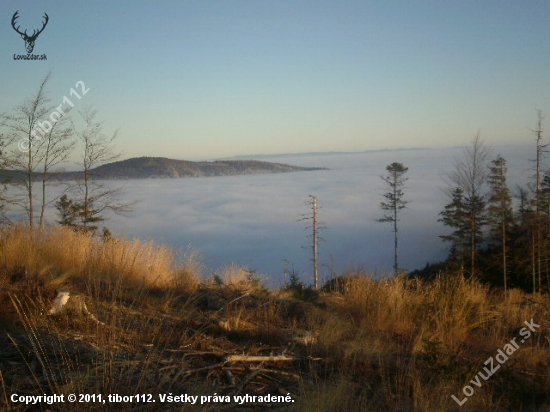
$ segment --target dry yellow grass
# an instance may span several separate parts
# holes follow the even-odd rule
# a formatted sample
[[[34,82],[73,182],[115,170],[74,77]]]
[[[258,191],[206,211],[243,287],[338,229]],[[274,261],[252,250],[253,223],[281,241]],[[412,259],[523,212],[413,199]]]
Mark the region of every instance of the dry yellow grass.
[[[42,282],[49,288],[57,288],[66,283],[95,286],[105,283],[113,285],[123,284],[127,288],[136,288],[141,287],[152,288],[157,287],[164,288],[176,285],[186,288],[190,291],[198,285],[200,273],[196,273],[199,267],[196,257],[192,255],[176,263],[174,251],[165,246],[139,240],[128,240],[121,238],[111,238],[105,242],[90,235],[63,227],[51,227],[32,229],[20,224],[0,230],[0,266],[4,269],[4,273],[30,278]]]
[[[362,273],[349,273],[337,282],[339,292],[326,294],[322,297],[327,303],[329,310],[316,309],[309,312],[309,327],[317,332],[318,340],[310,349],[313,355],[339,359],[346,376],[370,369],[371,385],[376,381],[376,394],[389,403],[379,402],[369,410],[405,410],[424,411],[457,410],[458,406],[449,395],[454,394],[462,398],[462,389],[485,366],[484,362],[518,334],[525,321],[533,320],[542,327],[514,354],[514,361],[498,372],[491,382],[476,389],[476,393],[460,411],[514,409],[527,402],[525,393],[532,389],[528,384],[511,392],[501,390],[526,376],[548,379],[548,372],[540,372],[550,361],[550,350],[547,338],[550,312],[550,300],[548,296],[532,295],[516,290],[511,290],[506,298],[501,291],[494,290],[474,280],[466,280],[459,276],[443,276],[431,282],[398,278],[376,281]],[[537,386],[537,393],[544,392],[543,386]]]
[[[280,410],[294,411],[458,411],[543,410],[550,406],[549,342],[550,298],[546,295],[533,295],[511,289],[507,295],[480,283],[457,276],[443,276],[431,282],[399,278],[376,280],[359,271],[349,271],[334,284],[337,291],[299,294],[306,302],[292,298],[290,292],[270,295],[246,268],[232,264],[215,273],[219,282],[198,284],[205,269],[192,249],[179,256],[164,246],[138,240],[112,239],[107,242],[59,227],[31,230],[21,225],[0,230],[0,304],[13,310],[25,330],[12,333],[11,359],[0,358],[0,411],[7,386],[21,384],[29,393],[74,392],[141,392],[182,391],[196,395],[264,390],[269,383],[277,382],[299,396],[299,401]],[[292,366],[270,365],[256,372],[256,364],[232,369],[241,379],[232,384],[213,374],[207,359],[224,354],[250,352],[265,354],[290,353],[302,359]],[[460,408],[450,395],[462,398],[462,389],[483,369],[485,361],[518,334],[526,320],[542,325],[487,382],[475,389],[475,394]],[[42,315],[46,304],[52,301],[54,290],[64,285],[93,297],[90,307],[105,324],[100,325],[81,319],[54,319]],[[31,380],[20,379],[28,370],[1,369],[12,362],[18,350],[31,372]],[[276,379],[262,380],[267,373],[275,373]],[[162,405],[150,405],[145,409],[162,410]],[[182,376],[197,377],[191,383],[183,380]],[[31,364],[37,361],[42,366],[34,371]],[[309,340],[295,339],[299,332]]]

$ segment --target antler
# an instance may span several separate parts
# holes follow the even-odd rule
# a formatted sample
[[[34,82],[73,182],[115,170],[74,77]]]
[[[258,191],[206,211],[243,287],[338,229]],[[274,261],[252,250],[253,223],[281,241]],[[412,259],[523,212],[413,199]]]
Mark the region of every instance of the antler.
[[[18,15],[18,11],[16,11],[12,18],[12,26],[16,32],[30,40],[34,40],[43,31],[47,24],[49,20],[49,17],[46,12],[43,17],[46,19],[43,23],[43,27],[39,30],[38,31],[34,30],[32,35],[28,37],[27,31],[26,29],[24,33],[18,30],[20,26],[15,27],[16,21],[19,16]]]
[[[16,32],[23,36],[26,36],[26,30],[23,34],[20,30],[19,32],[19,26],[16,28],[15,26],[16,20],[19,16],[18,15],[18,11],[16,11],[12,18],[12,26]]]
[[[32,39],[34,39],[43,31],[47,24],[49,20],[47,13],[45,13],[43,17],[45,18],[45,23],[44,21],[43,26],[37,33],[36,30],[33,31],[33,35],[29,37]]]

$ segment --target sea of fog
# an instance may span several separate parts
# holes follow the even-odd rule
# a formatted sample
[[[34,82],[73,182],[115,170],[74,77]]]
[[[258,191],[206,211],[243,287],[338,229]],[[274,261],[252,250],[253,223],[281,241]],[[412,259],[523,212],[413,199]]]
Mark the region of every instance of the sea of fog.
[[[168,244],[174,248],[186,250],[191,247],[197,250],[211,273],[233,262],[255,270],[268,279],[269,286],[276,287],[283,284],[285,262],[308,284],[312,283],[311,250],[303,247],[311,244],[305,221],[299,221],[311,211],[306,203],[309,194],[318,198],[318,216],[326,228],[320,233],[324,241],[319,244],[320,279],[329,279],[331,271],[341,273],[346,267],[361,266],[378,275],[390,275],[393,262],[393,233],[391,224],[376,222],[383,214],[379,207],[385,187],[380,176],[386,174],[386,165],[399,161],[409,168],[404,198],[410,202],[399,215],[399,266],[411,270],[445,258],[449,249],[438,236],[449,232],[438,220],[438,215],[448,201],[443,190],[446,186],[441,176],[453,170],[455,158],[461,158],[463,148],[431,149],[416,149],[372,151],[359,153],[341,153],[263,156],[251,156],[247,158],[312,167],[325,167],[329,170],[275,174],[196,178],[132,180],[115,183],[124,185],[124,198],[138,201],[129,217],[113,216],[105,223],[114,233],[131,238],[152,239]],[[500,154],[508,160],[508,177],[510,189],[526,184],[533,174],[534,146],[498,146],[492,149],[493,157]]]

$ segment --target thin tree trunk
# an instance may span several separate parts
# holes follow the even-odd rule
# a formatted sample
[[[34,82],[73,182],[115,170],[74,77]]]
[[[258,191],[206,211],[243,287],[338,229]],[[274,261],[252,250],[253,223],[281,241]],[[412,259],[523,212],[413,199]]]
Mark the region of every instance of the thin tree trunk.
[[[39,221],[39,227],[43,227],[44,223],[44,219],[46,200],[46,186],[48,163],[48,153],[47,151],[44,160],[44,166],[42,180],[42,200],[40,216]]]
[[[49,153],[50,145],[49,140],[48,142],[44,159],[44,165],[42,179],[42,199],[40,216],[39,221],[39,226],[43,228],[46,200],[46,184],[48,168]],[[51,130],[49,138],[51,140]]]
[[[465,274],[465,258],[466,250],[464,237],[461,234],[460,243],[460,267],[461,277],[464,278]]]
[[[318,289],[318,277],[317,254],[317,202],[316,197],[313,197],[313,253],[314,273],[314,277],[315,289]]]
[[[540,207],[540,194],[541,190],[540,171],[540,157],[541,147],[539,144],[537,147],[537,152],[536,167],[537,171],[536,182],[537,187],[536,192],[536,219],[537,231],[536,235],[537,257],[537,264],[536,271],[538,275],[538,287],[540,292],[541,284],[541,230]]]
[[[42,184],[42,200],[40,216],[39,221],[39,226],[42,227],[43,227],[44,223],[45,205],[46,187],[46,182],[44,178],[43,177]]]
[[[476,225],[475,221],[475,217],[472,217],[471,222],[471,277],[475,277],[475,259],[476,245],[475,247],[476,240],[475,229]]]
[[[32,160],[31,139],[29,133],[29,146],[28,155],[27,174],[27,178],[29,205],[29,225],[32,229],[33,225],[34,216],[33,213],[33,200],[32,185],[33,173],[32,164]]]
[[[83,221],[83,226],[85,230],[87,226],[88,213],[89,203],[89,172],[86,166],[85,165],[84,176],[85,193],[84,200],[84,214],[82,219]]]
[[[540,176],[541,166],[541,157],[543,149],[546,145],[541,145],[540,141],[542,137],[542,115],[541,111],[538,111],[538,126],[536,132],[537,149],[536,158],[536,226],[537,230],[536,234],[537,262],[535,277],[538,272],[538,280],[539,292],[541,288],[541,232],[540,209],[540,204],[541,182]]]
[[[394,209],[394,263],[394,271],[396,277],[398,273],[398,237],[397,216],[397,204],[395,204]],[[394,189],[394,198],[397,198],[397,190],[395,186]]]
[[[535,232],[536,231],[532,230],[532,237],[531,235],[532,241],[532,274],[533,280],[532,278],[533,284],[532,293],[536,293],[536,269],[535,248],[536,248],[535,241]]]
[[[503,242],[502,246],[503,262],[503,270],[504,290],[505,295],[506,297],[507,287],[507,269],[506,248],[506,224],[505,219],[503,219],[502,224],[502,230]]]

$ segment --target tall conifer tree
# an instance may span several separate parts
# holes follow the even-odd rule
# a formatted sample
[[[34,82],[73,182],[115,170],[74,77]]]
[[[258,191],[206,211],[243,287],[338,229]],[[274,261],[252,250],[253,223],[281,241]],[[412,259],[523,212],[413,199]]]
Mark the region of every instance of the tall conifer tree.
[[[394,240],[394,272],[397,276],[399,267],[398,266],[398,212],[404,208],[408,202],[403,199],[404,194],[402,189],[403,189],[408,178],[404,177],[404,174],[409,170],[401,163],[395,162],[385,167],[389,175],[380,177],[388,184],[389,190],[383,194],[385,200],[380,203],[381,209],[385,212],[384,217],[378,220],[380,222],[389,222],[393,224]]]

